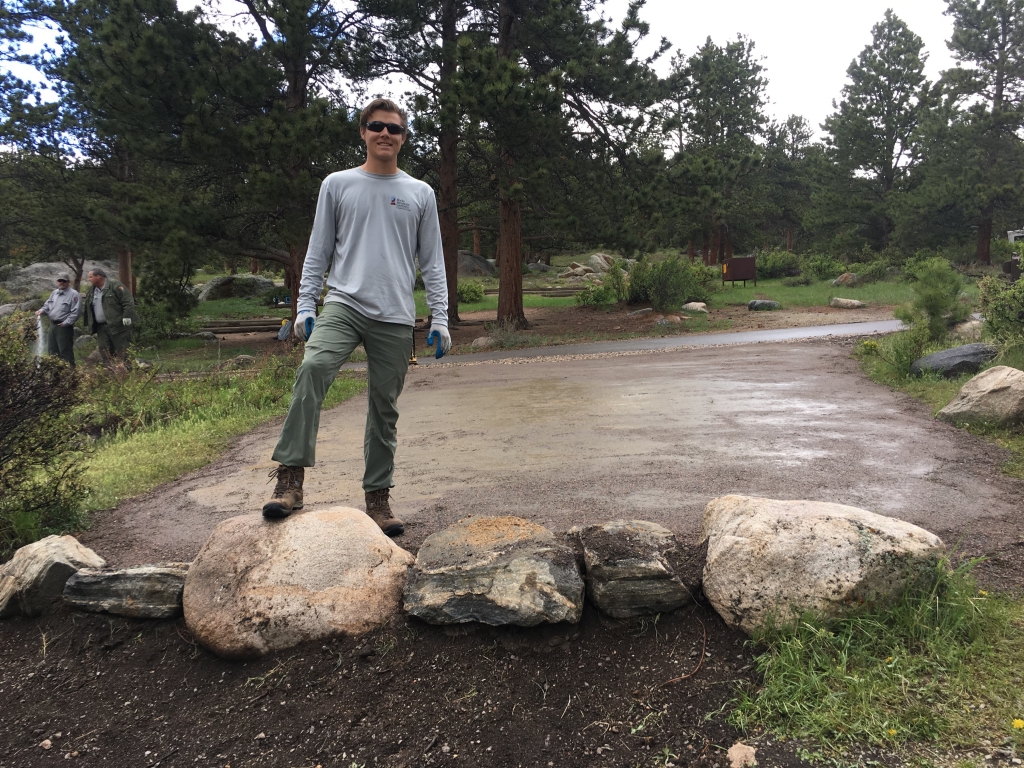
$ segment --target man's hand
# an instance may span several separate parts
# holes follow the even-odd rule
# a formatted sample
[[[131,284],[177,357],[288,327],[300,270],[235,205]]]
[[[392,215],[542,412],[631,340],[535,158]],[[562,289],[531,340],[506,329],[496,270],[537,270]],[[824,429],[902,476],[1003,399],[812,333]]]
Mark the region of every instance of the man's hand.
[[[122,321],[124,327],[130,327],[132,324],[132,319],[128,317],[124,317]]]
[[[35,313],[36,316],[41,316],[43,313],[42,309],[38,310]]]
[[[451,336],[449,330],[446,326],[436,323],[432,323],[429,331],[428,332],[428,338],[436,331],[439,336],[439,344],[443,354],[447,354],[450,350],[452,343]]]
[[[307,328],[307,320],[312,320],[315,324],[316,314],[315,310],[304,310],[298,312],[295,323],[294,332],[296,337],[303,341],[308,341]],[[311,325],[310,330],[313,330]]]

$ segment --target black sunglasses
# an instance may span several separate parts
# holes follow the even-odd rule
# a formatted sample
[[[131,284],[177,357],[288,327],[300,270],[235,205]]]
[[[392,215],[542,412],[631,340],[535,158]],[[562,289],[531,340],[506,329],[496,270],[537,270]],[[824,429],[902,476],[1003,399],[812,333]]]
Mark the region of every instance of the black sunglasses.
[[[371,132],[378,133],[386,129],[389,134],[394,135],[404,134],[407,131],[405,127],[396,123],[387,123],[380,121],[373,121],[365,124],[364,127]]]

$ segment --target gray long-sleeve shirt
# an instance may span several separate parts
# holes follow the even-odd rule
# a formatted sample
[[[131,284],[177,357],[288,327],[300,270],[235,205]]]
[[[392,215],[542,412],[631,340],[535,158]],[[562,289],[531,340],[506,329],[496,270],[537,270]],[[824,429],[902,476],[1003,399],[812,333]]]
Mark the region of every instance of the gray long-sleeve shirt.
[[[41,312],[49,317],[51,321],[57,324],[73,325],[78,319],[81,313],[81,295],[70,287],[65,289],[55,289],[41,308]]]
[[[298,311],[315,310],[328,269],[326,302],[340,302],[375,320],[412,326],[415,322],[414,294],[417,256],[434,322],[447,326],[448,294],[435,195],[430,186],[401,171],[394,175],[378,175],[356,168],[331,174],[322,182],[311,236],[304,264],[297,307]]]

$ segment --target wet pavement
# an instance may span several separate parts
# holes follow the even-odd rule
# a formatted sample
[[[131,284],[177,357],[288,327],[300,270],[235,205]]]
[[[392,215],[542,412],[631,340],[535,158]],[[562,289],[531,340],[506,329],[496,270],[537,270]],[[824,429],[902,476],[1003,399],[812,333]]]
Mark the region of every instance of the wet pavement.
[[[522,516],[557,530],[621,517],[654,520],[691,539],[698,533],[702,509],[711,498],[730,493],[840,502],[909,520],[954,540],[969,541],[983,530],[989,549],[1022,538],[1016,524],[1024,497],[1024,483],[1000,474],[1005,451],[934,419],[925,405],[869,381],[850,357],[852,343],[822,340],[743,344],[743,334],[715,334],[695,343],[696,337],[605,343],[596,354],[586,351],[595,345],[524,350],[492,356],[475,355],[411,369],[402,399],[393,506],[408,525],[401,544],[415,550],[427,535],[470,513]],[[81,538],[116,565],[193,557],[217,521],[239,514],[257,513],[269,492],[270,455],[282,421],[278,420],[240,439],[220,462],[97,517],[94,528]],[[339,504],[362,506],[361,474],[365,398],[358,397],[322,415],[316,467],[306,471],[306,509]],[[645,352],[644,344],[685,342],[685,346]]]

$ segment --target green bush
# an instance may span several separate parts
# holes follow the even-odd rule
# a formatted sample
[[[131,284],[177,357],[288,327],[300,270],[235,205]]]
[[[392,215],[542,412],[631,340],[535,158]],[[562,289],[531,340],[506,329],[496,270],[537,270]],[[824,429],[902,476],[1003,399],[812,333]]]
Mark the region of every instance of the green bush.
[[[626,301],[629,297],[629,289],[625,274],[628,270],[628,263],[623,260],[616,260],[604,278],[604,284],[608,289],[614,293],[617,301]]]
[[[718,273],[715,269],[674,257],[654,265],[644,258],[634,265],[630,273],[628,299],[631,304],[650,303],[655,310],[661,312],[673,310],[690,301],[707,302],[717,285]]]
[[[594,306],[604,304],[612,304],[617,303],[618,299],[615,293],[610,287],[602,286],[589,285],[575,295],[575,301],[578,306]]]
[[[979,283],[979,299],[982,313],[986,319],[985,327],[1000,342],[1009,342],[1024,339],[1024,279],[1011,284],[997,278],[989,276],[982,279]]]
[[[35,336],[35,317],[19,313],[0,320],[0,560],[6,560],[14,549],[50,534],[66,532],[78,523],[78,498],[84,489],[74,472],[78,455],[77,426],[71,413],[81,400],[80,380],[77,372],[55,356],[33,358],[29,352]]]
[[[913,324],[923,321],[927,324],[929,339],[934,340],[942,338],[949,326],[963,321],[970,313],[970,306],[960,299],[964,286],[962,277],[952,268],[947,260],[938,256],[916,265],[912,274],[916,279],[913,288],[916,298],[909,308],[902,308],[897,311],[897,318]]]
[[[801,271],[800,259],[796,254],[778,249],[769,251],[758,256],[756,262],[757,279],[767,279],[800,275]]]
[[[886,336],[878,340],[871,340],[860,343],[858,350],[861,355],[878,358],[888,370],[888,375],[884,378],[897,380],[909,378],[911,363],[923,356],[929,341],[928,328],[918,323],[907,330]]]
[[[844,263],[827,255],[816,255],[803,258],[802,269],[820,280],[828,280],[833,279],[846,271]]]
[[[856,274],[859,283],[863,284],[882,281],[888,278],[890,267],[888,263],[884,261],[875,261],[871,262],[859,262],[851,264],[844,270]]]
[[[457,289],[458,302],[467,304],[483,302],[485,295],[483,286],[479,283],[468,281],[459,281]]]

